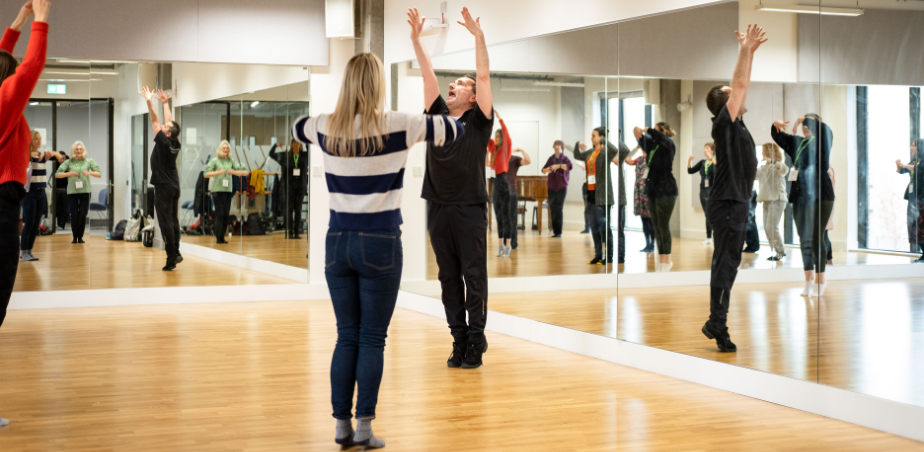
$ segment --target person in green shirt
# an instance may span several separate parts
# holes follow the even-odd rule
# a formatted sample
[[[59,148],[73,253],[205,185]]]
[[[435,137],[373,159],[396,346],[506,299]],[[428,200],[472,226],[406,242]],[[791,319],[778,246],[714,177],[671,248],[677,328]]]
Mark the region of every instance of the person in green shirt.
[[[83,239],[90,202],[91,186],[90,177],[101,178],[100,168],[94,160],[87,157],[87,152],[84,145],[81,141],[76,141],[70,148],[71,158],[60,165],[55,175],[58,179],[68,178],[67,196],[72,228],[73,243],[85,243]]]
[[[230,158],[231,151],[229,141],[222,140],[218,147],[215,158],[209,161],[205,171],[204,177],[210,179],[210,189],[215,210],[213,215],[216,244],[224,244],[229,243],[225,240],[228,225],[232,198],[234,194],[233,189],[233,176],[245,176],[249,174],[245,166]]]

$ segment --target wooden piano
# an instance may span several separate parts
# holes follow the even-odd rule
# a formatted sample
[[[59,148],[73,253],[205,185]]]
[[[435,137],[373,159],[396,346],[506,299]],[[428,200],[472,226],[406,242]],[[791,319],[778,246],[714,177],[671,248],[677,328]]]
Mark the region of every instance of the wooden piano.
[[[523,203],[527,201],[538,203],[537,228],[541,235],[543,228],[543,203],[548,199],[547,176],[543,175],[530,176],[524,175],[518,175],[517,181],[518,202]],[[493,193],[493,178],[489,178],[488,183],[489,199],[493,199],[492,195]],[[493,215],[493,206],[489,206],[489,216],[488,221],[489,227],[491,227]],[[549,224],[551,224],[551,215],[549,211]],[[518,206],[518,215],[520,212],[520,206]]]

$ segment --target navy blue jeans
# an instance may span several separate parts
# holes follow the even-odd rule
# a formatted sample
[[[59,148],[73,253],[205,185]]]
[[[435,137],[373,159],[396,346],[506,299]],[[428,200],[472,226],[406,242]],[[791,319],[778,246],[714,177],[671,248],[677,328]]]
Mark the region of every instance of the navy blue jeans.
[[[403,252],[400,229],[394,229],[371,232],[329,230],[326,239],[326,266],[325,273],[337,321],[338,337],[331,365],[331,398],[334,418],[343,420],[351,418],[354,387],[358,388],[356,417],[374,417],[384,364],[384,350],[388,327],[395,308],[403,265]]]
[[[22,204],[24,227],[22,231],[20,246],[20,250],[32,250],[34,245],[35,240],[39,232],[39,228],[41,220],[45,213],[46,203],[46,195],[44,189],[35,189],[25,194]]]
[[[605,247],[607,263],[613,260],[614,243],[611,225],[611,210],[612,206],[596,206],[594,212],[595,214],[591,232],[594,245],[595,259],[602,259]]]

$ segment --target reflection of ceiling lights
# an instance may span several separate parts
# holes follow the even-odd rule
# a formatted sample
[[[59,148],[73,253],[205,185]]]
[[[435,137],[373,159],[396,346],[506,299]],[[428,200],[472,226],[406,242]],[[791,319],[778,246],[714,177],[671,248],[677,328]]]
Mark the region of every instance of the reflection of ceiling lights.
[[[799,5],[766,4],[760,3],[754,7],[757,11],[776,12],[783,12],[803,14],[814,14],[838,16],[848,16],[852,17],[859,16],[864,14],[864,10],[857,8],[823,7]]]
[[[89,74],[94,75],[117,75],[120,73],[116,71],[92,71],[88,72],[72,71],[50,71],[46,70],[43,74],[66,75],[85,75]]]
[[[96,81],[100,81],[104,80],[100,78],[96,78],[94,79],[38,79],[41,81],[62,82],[84,82]]]
[[[585,83],[566,82],[540,81],[535,81],[531,84],[534,86],[543,86],[566,87],[576,87],[583,88]]]
[[[251,103],[250,107],[253,108],[254,108],[261,103],[259,102],[261,101],[256,101],[252,103]]]
[[[500,91],[513,92],[549,92],[549,89],[543,88],[532,88],[510,87],[502,87]]]
[[[32,102],[28,105],[33,106],[35,106],[39,105],[39,102]]]

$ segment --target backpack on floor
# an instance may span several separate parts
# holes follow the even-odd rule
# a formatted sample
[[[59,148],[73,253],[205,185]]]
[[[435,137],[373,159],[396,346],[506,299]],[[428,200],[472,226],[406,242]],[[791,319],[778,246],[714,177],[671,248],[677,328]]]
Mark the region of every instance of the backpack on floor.
[[[130,218],[127,222],[124,233],[123,238],[124,241],[132,242],[136,242],[141,240],[142,219],[140,218]]]
[[[245,227],[246,226],[247,235],[265,235],[265,230],[261,219],[259,214],[255,213],[252,213],[247,216]]]
[[[110,240],[123,240],[127,225],[127,220],[121,220],[110,234],[109,237]]]

